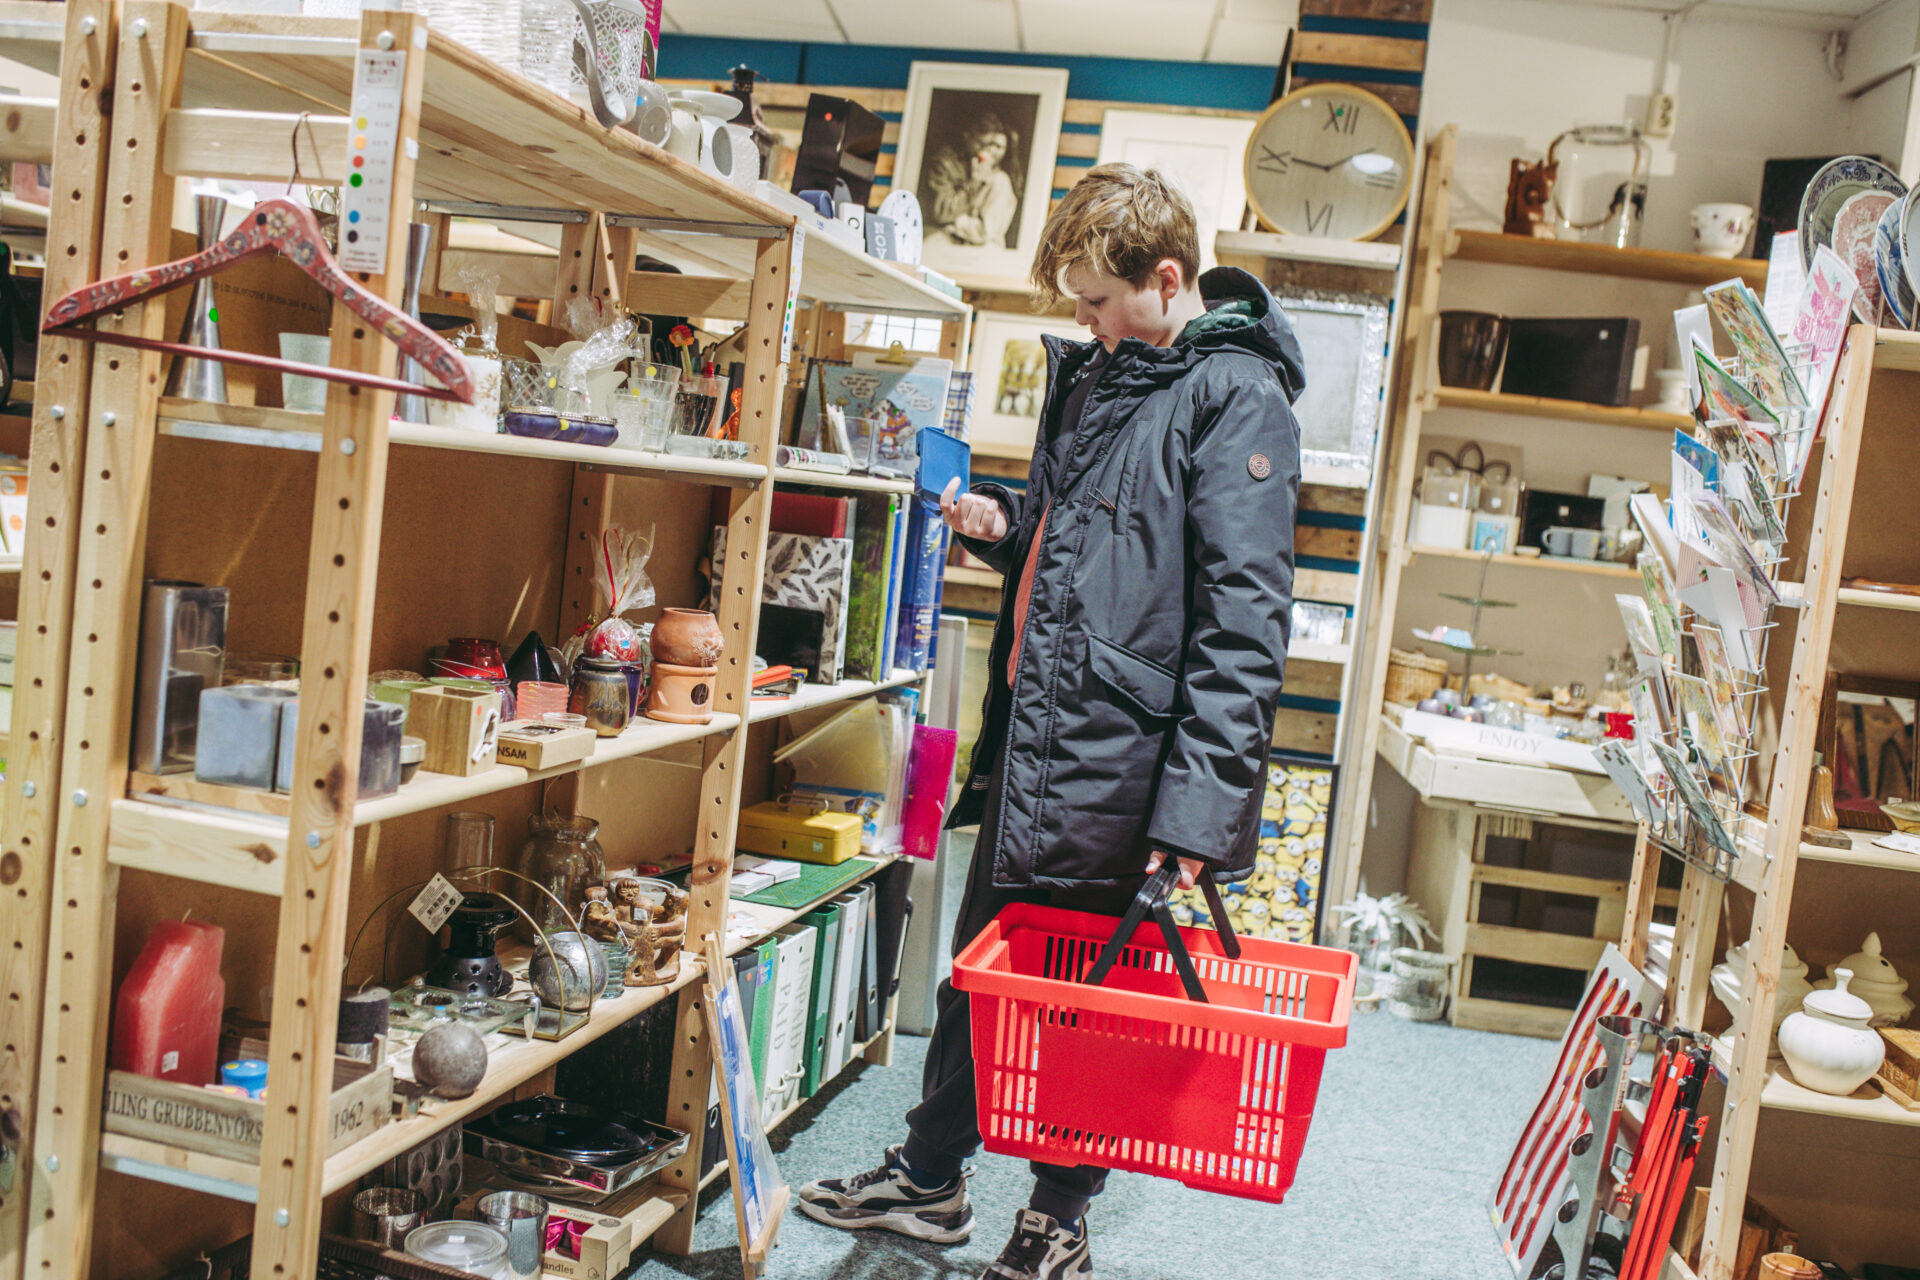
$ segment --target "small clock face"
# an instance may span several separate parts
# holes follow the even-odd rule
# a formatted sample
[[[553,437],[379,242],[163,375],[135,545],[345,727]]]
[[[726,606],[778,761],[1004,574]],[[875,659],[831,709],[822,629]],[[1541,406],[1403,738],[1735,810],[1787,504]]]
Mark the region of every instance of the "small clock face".
[[[1273,104],[1257,123],[1246,157],[1246,181],[1250,200],[1263,223],[1283,232],[1339,239],[1366,239],[1389,227],[1405,205],[1412,185],[1413,151],[1409,133],[1391,107],[1373,95],[1348,86],[1322,85],[1296,91]]]

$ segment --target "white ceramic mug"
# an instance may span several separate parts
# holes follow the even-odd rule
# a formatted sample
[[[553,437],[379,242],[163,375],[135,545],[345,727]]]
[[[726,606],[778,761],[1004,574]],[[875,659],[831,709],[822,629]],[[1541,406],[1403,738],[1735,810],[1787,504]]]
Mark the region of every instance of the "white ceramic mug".
[[[698,113],[681,104],[675,104],[671,110],[671,130],[665,147],[674,156],[693,163],[698,163],[701,157],[702,119]]]
[[[1695,206],[1689,213],[1695,251],[1703,255],[1721,258],[1733,258],[1741,252],[1754,226],[1754,208],[1735,203],[1708,203]]]

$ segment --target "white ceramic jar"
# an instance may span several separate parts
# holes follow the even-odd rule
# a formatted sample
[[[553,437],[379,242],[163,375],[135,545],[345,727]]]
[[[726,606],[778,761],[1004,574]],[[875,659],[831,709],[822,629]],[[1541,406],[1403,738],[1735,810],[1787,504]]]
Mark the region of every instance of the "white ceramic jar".
[[[1814,991],[1806,997],[1802,1010],[1788,1017],[1779,1030],[1779,1047],[1798,1084],[1818,1092],[1840,1096],[1850,1095],[1872,1077],[1884,1059],[1884,1045],[1880,1034],[1868,1026],[1874,1010],[1847,989],[1853,973],[1844,967],[1834,970],[1834,988]]]
[[[1905,994],[1908,984],[1884,957],[1877,932],[1871,932],[1865,939],[1860,950],[1835,966],[1834,973],[1846,968],[1855,975],[1850,987],[1851,993],[1868,1004],[1872,1010],[1871,1027],[1895,1026],[1904,1023],[1914,1010],[1914,1001]],[[1833,979],[1829,978],[1816,985],[1822,987],[1834,986]]]
[[[1800,1009],[1804,999],[1813,989],[1807,978],[1809,968],[1789,944],[1781,952],[1779,980],[1770,1030],[1769,1052],[1776,1052],[1774,1040],[1781,1025],[1788,1016]],[[1723,964],[1714,966],[1709,975],[1711,989],[1732,1014],[1738,1016],[1748,985],[1747,946],[1743,944],[1726,950]]]

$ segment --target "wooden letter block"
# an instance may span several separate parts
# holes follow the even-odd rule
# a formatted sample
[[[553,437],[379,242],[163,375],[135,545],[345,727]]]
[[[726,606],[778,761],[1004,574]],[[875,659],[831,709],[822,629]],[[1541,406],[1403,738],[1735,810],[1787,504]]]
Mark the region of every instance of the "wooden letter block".
[[[499,693],[438,686],[414,691],[408,701],[407,734],[422,738],[426,744],[422,768],[430,772],[466,776],[491,768],[495,764],[500,725],[500,697]]]

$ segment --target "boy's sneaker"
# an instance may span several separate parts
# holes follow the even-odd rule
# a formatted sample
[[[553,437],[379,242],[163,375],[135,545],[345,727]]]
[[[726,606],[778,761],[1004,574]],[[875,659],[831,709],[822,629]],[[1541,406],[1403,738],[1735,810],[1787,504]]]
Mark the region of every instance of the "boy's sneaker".
[[[900,1164],[901,1146],[890,1147],[881,1166],[849,1179],[824,1179],[805,1184],[798,1189],[800,1211],[819,1222],[846,1230],[882,1228],[935,1244],[957,1244],[969,1238],[974,1223],[966,1188],[968,1172],[942,1184],[926,1188],[915,1183]]]
[[[1019,1211],[1014,1234],[996,1262],[983,1273],[981,1280],[1092,1280],[1089,1239],[1084,1215],[1075,1229],[1063,1226],[1054,1218],[1029,1208]]]

